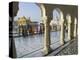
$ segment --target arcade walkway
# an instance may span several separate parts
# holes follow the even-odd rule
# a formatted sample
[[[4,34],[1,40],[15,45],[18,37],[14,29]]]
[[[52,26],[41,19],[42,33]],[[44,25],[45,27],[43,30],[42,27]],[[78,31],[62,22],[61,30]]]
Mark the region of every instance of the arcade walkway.
[[[72,39],[75,37],[77,37],[78,19],[78,6],[67,5],[63,5],[49,4],[44,4],[42,3],[38,4],[38,3],[35,5],[39,6],[39,7],[41,11],[41,18],[43,19],[41,19],[43,22],[45,30],[44,31],[44,35],[45,36],[41,35],[37,35],[25,37],[26,38],[20,37],[14,37],[16,38],[9,40],[11,41],[10,44],[10,54],[11,52],[13,53],[8,55],[13,58],[20,57],[36,57],[43,56],[48,54],[49,56],[49,51],[50,53],[53,49],[54,50],[51,55],[52,56],[57,54],[57,52],[60,52],[63,48],[67,47],[65,48],[69,49],[67,48],[68,46],[70,50],[71,46],[73,46],[77,44],[73,43],[73,45],[71,45],[71,42],[73,42],[77,41]],[[50,37],[50,22],[53,18],[53,10],[55,9],[59,12],[60,16],[59,21],[60,19],[60,25],[61,29],[59,34],[57,37],[56,33],[53,32],[53,34],[52,32]],[[19,10],[19,2],[12,2],[8,5],[11,5],[9,6],[10,8],[10,12],[12,8],[13,9],[13,13],[15,14],[11,14],[11,11],[9,15],[11,24],[10,26],[13,26],[14,17],[16,17],[17,13]],[[68,33],[66,34],[65,29],[66,26],[68,29]],[[13,32],[12,27],[9,27],[10,32]],[[9,38],[11,38],[14,36],[12,35],[10,36],[9,34]],[[62,47],[61,48],[58,49],[58,47],[60,47],[61,46]],[[68,41],[66,44],[65,41],[66,41],[68,40]],[[76,47],[73,48],[76,49]],[[65,33],[66,35],[65,37]],[[42,38],[44,37],[44,39]],[[42,52],[43,50],[43,54]],[[64,45],[62,46],[61,45]]]
[[[60,55],[58,56],[69,55],[75,55],[73,54],[77,55],[78,53],[78,44],[77,43],[78,41],[74,39],[73,41],[70,41],[65,44],[61,46],[56,49],[55,49],[49,54],[46,56],[57,56]],[[40,52],[41,49],[37,51],[28,55],[25,55],[21,57],[24,58],[29,57],[27,58],[32,57],[43,57],[43,55],[41,51]],[[51,46],[53,46],[52,44]],[[53,49],[53,48],[52,47],[52,49]]]
[[[31,36],[33,35],[29,36],[23,37],[16,37],[14,38],[16,47],[17,55],[17,57],[22,57],[27,56],[28,57],[33,56],[31,57],[35,56],[39,56],[37,57],[42,56],[43,56],[42,50],[43,46],[43,39],[44,35],[42,34],[39,34],[35,35]],[[57,32],[51,32],[51,46],[53,49],[53,50],[59,47],[60,46],[61,46],[60,42],[59,38],[60,40],[60,32],[59,31]],[[67,33],[64,35],[66,36],[65,41],[67,41]],[[40,54],[37,55],[33,55],[37,53],[38,53]]]
[[[57,56],[60,55],[58,56],[69,55],[77,55],[78,53],[78,40],[76,39],[74,39],[70,44],[65,47],[63,48],[65,49],[63,49],[56,54]],[[49,55],[53,56],[54,54],[55,53],[51,53],[51,54],[48,55],[51,56]],[[59,49],[61,49],[60,47]]]

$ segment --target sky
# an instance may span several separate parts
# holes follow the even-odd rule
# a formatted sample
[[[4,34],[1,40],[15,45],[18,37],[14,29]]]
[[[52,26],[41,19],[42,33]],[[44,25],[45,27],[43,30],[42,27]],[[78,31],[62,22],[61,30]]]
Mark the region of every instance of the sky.
[[[26,16],[24,17],[29,18],[30,16],[31,21],[36,21],[41,22],[41,12],[39,7],[34,3],[32,3],[20,2],[19,5],[19,10],[17,15],[14,19],[14,20],[18,20],[19,16],[20,17]],[[55,9],[53,13],[54,18],[55,20],[57,15],[59,18],[59,14]]]

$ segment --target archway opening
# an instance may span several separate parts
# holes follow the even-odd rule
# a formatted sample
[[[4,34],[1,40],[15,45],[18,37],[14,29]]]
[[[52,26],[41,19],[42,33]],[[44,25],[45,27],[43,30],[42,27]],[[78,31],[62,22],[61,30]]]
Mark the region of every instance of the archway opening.
[[[20,2],[19,5],[19,10],[17,15],[14,19],[14,26],[13,24],[14,28],[13,27],[15,34],[12,34],[17,37],[14,38],[15,42],[17,54],[17,57],[21,57],[26,55],[27,54],[33,53],[33,52],[42,48],[43,46],[43,40],[42,42],[43,38],[44,30],[43,31],[44,27],[42,27],[43,25],[43,23],[41,23],[41,12],[40,7],[39,7],[35,4],[34,3],[30,3]]]
[[[51,44],[55,44],[53,45],[54,47],[54,49],[60,46],[61,46],[60,40],[61,34],[61,21],[63,21],[63,13],[59,8],[55,8],[53,11],[53,18],[50,23],[51,29]]]

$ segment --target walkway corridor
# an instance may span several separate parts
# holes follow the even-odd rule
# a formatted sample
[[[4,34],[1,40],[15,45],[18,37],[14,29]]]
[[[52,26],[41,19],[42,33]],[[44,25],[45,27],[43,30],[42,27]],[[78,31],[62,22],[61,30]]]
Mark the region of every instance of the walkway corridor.
[[[31,54],[35,52],[40,50],[40,52],[43,47],[43,39],[44,35],[42,34],[38,34],[36,35],[23,37],[16,37],[14,38],[17,52],[17,57],[20,57]],[[54,46],[54,50],[55,49],[60,46],[60,39],[59,41],[60,37],[60,32],[59,31],[57,32],[51,32],[51,47],[53,48]],[[67,42],[67,33],[66,35],[66,39],[65,39]],[[38,56],[38,55],[37,54],[37,56]]]

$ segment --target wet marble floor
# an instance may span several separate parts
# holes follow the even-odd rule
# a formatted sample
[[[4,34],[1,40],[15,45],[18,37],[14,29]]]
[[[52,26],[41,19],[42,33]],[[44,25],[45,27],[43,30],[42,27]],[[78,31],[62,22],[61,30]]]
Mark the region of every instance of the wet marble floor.
[[[17,57],[20,57],[24,55],[32,53],[43,48],[43,44],[44,34],[36,34],[38,35],[34,35],[23,37],[16,37],[14,38],[15,42],[16,49],[17,53]],[[60,46],[60,31],[57,32],[52,32],[50,33],[51,41],[51,45],[54,45],[52,46],[50,47],[54,47],[55,50],[55,48]],[[67,32],[65,35],[65,41],[67,41]]]

